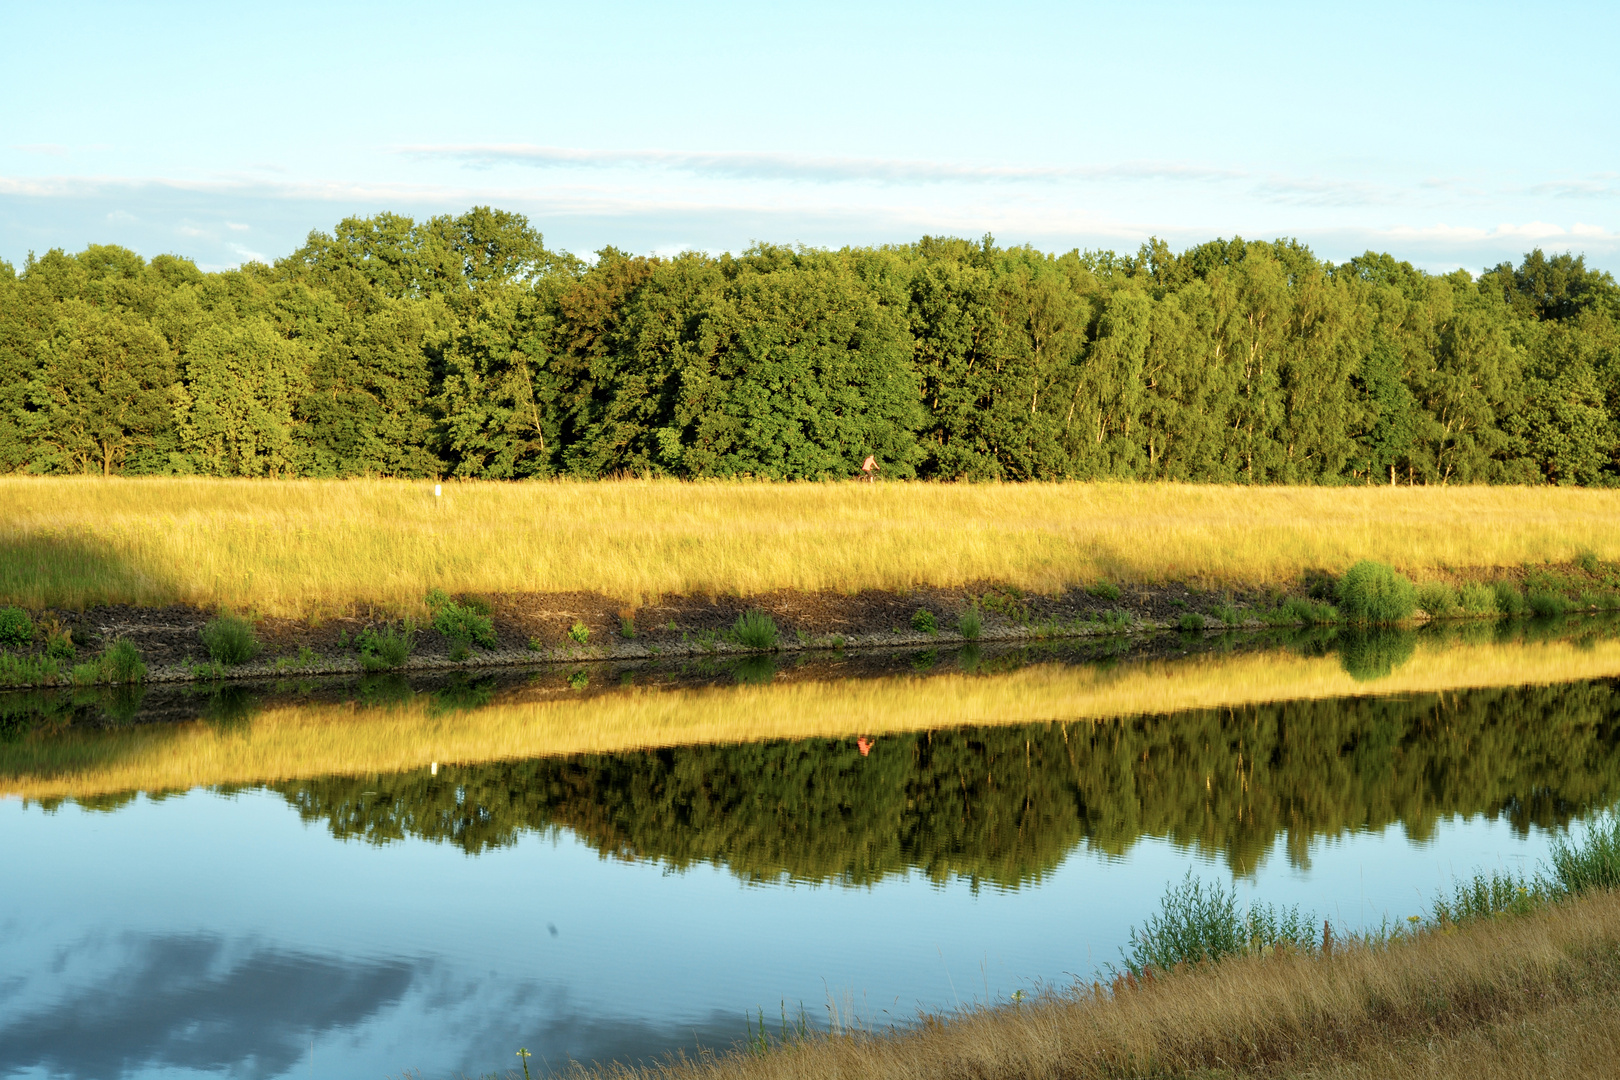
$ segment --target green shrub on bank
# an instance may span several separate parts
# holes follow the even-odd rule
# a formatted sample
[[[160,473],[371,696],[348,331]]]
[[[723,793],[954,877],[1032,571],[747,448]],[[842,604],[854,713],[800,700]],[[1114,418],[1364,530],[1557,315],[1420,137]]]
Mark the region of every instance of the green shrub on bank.
[[[1178,625],[1180,630],[1192,632],[1201,631],[1205,628],[1205,617],[1197,612],[1189,612],[1181,616]]]
[[[423,600],[431,612],[433,629],[453,641],[452,656],[461,660],[470,653],[469,644],[477,644],[486,648],[493,648],[497,643],[488,602],[481,597],[466,597],[459,601],[451,599],[442,589],[432,589]]]
[[[911,616],[910,623],[913,630],[931,635],[936,634],[938,629],[937,619],[931,611],[920,608]]]
[[[1261,620],[1270,625],[1281,626],[1304,625],[1328,625],[1340,621],[1339,612],[1331,604],[1317,603],[1301,597],[1289,597],[1273,610],[1262,614]]]
[[[21,687],[49,685],[57,680],[61,670],[58,661],[48,657],[44,658],[0,652],[0,687]]]
[[[1566,833],[1554,839],[1550,855],[1552,875],[1550,884],[1565,895],[1578,895],[1589,891],[1620,889],[1620,813],[1610,813],[1586,825],[1584,837],[1572,842]]]
[[[99,662],[101,670],[102,681],[110,683],[136,683],[144,681],[147,673],[147,668],[136,646],[126,639],[118,639],[101,656]]]
[[[1418,605],[1432,618],[1450,618],[1455,616],[1461,611],[1461,603],[1457,591],[1449,583],[1438,581],[1429,581],[1418,587]]]
[[[978,639],[982,632],[982,614],[977,604],[974,603],[958,617],[957,628],[959,634],[965,639],[970,641]]]
[[[1496,916],[1529,914],[1539,904],[1549,898],[1544,884],[1498,871],[1487,873],[1475,873],[1470,880],[1455,883],[1449,896],[1443,895],[1434,902],[1430,918],[1433,923],[1442,926]]]
[[[1487,616],[1499,614],[1496,590],[1489,585],[1480,583],[1469,583],[1462,586],[1458,595],[1458,602],[1462,613],[1474,616]]]
[[[251,660],[259,654],[261,647],[251,622],[233,615],[226,614],[209,621],[200,632],[201,639],[211,658],[218,663],[237,665]]]
[[[32,643],[34,635],[33,621],[24,609],[14,606],[0,607],[0,646],[7,646],[15,648],[25,648]]]
[[[1524,594],[1510,582],[1503,581],[1495,584],[1494,589],[1497,610],[1503,615],[1513,617],[1521,616],[1527,613],[1529,609]]]
[[[1417,605],[1417,593],[1412,583],[1392,567],[1372,560],[1364,560],[1352,566],[1339,581],[1338,590],[1341,611],[1348,621],[1366,625],[1383,625],[1401,622],[1411,617]]]
[[[1566,614],[1570,608],[1570,602],[1564,597],[1549,589],[1540,588],[1530,590],[1524,599],[1531,613],[1539,617],[1554,617]]]
[[[355,639],[363,668],[368,671],[378,671],[395,669],[404,665],[413,650],[415,642],[415,624],[407,619],[403,627],[398,629],[390,623],[380,631],[368,627],[361,630]]]
[[[769,614],[753,609],[749,609],[739,616],[732,629],[732,634],[738,643],[748,648],[764,650],[776,648],[778,639],[778,628]]]
[[[1149,917],[1141,930],[1132,927],[1128,949],[1122,949],[1125,969],[1138,978],[1150,970],[1168,971],[1182,963],[1195,964],[1218,961],[1224,957],[1258,953],[1281,947],[1309,952],[1317,948],[1315,916],[1301,914],[1297,907],[1283,908],[1260,902],[1252,903],[1246,911],[1240,908],[1235,888],[1195,879],[1190,869],[1181,883],[1167,886],[1159,912]]]

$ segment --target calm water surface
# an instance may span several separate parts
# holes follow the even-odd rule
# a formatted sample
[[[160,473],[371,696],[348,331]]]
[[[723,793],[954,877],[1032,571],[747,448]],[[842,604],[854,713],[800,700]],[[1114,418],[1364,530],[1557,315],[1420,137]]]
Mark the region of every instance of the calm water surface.
[[[400,773],[50,801],[0,801],[0,1076],[79,1077],[470,1075],[508,1070],[520,1045],[542,1062],[646,1059],[680,1047],[726,1047],[742,1035],[744,1012],[851,1016],[878,1025],[1098,973],[1171,882],[1190,870],[1275,902],[1298,903],[1351,928],[1422,911],[1436,890],[1476,868],[1534,869],[1556,827],[1610,805],[1620,788],[1620,688],[1606,680],[1546,686],[1268,704],[1075,725],[1052,723],[879,735],[863,752],[854,738],[763,742],[451,765]],[[61,738],[55,731],[9,730],[11,740]]]

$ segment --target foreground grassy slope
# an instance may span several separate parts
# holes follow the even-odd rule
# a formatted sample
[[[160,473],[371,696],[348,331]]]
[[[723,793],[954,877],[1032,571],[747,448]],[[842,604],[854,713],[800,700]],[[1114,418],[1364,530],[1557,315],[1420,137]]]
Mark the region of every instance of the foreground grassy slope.
[[[1601,892],[1544,908],[1530,916],[1491,919],[1384,947],[1343,948],[1327,959],[1295,954],[1230,959],[1112,994],[1085,990],[924,1024],[915,1032],[882,1037],[853,1030],[758,1055],[739,1055],[651,1070],[605,1069],[595,1075],[660,1077],[684,1080],[1004,1080],[1179,1077],[1411,1078],[1481,1080],[1533,1077],[1613,1077],[1620,1048],[1620,894]]]
[[[1358,681],[1332,656],[1307,657],[1287,652],[1127,664],[1109,668],[1040,665],[991,676],[963,673],[662,691],[635,689],[591,697],[550,693],[488,705],[471,712],[444,710],[425,695],[393,707],[320,704],[268,708],[240,727],[202,722],[36,731],[0,744],[0,794],[40,799],[281,781],[308,777],[401,772],[439,762],[466,763],[674,745],[917,731],[972,724],[1020,724],[1053,720],[1083,723],[1107,718],[1293,699],[1321,699],[1361,693],[1418,693],[1476,687],[1555,683],[1620,675],[1620,640],[1429,645],[1389,675],[1372,683]]]
[[[1492,568],[1568,560],[1585,550],[1607,560],[1620,558],[1620,492],[1562,488],[1315,488],[1105,484],[943,485],[608,483],[448,484],[438,499],[429,484],[395,481],[305,481],[0,477],[0,603],[78,607],[101,603],[226,605],[277,615],[318,615],[372,602],[401,610],[417,606],[427,587],[474,592],[596,592],[633,602],[657,595],[755,595],[781,589],[854,591],[991,582],[1046,592],[1103,578],[1133,581],[1182,580],[1235,585],[1294,580],[1309,567],[1337,571],[1364,557],[1386,561],[1416,576],[1441,567]]]

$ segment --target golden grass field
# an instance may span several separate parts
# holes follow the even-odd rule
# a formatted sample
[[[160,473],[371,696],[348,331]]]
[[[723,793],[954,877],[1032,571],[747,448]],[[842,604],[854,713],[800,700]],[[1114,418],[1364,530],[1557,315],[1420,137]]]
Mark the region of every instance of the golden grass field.
[[[1417,576],[1444,567],[1492,568],[1569,560],[1582,550],[1620,560],[1620,491],[1546,487],[1312,488],[1140,484],[692,483],[649,481],[445,484],[442,499],[425,482],[0,477],[0,603],[72,607],[104,603],[220,605],[288,617],[343,612],[369,602],[402,611],[416,606],[427,588],[486,593],[593,591],[635,604],[660,595],[756,595],[781,589],[852,591],[993,582],[1046,593],[1101,578],[1142,583],[1169,579],[1217,585],[1294,581],[1307,567],[1339,571],[1363,557],[1383,560]]]
[[[812,1036],[798,1046],[650,1069],[612,1067],[583,1071],[583,1075],[698,1080],[1114,1080],[1127,1077],[1292,1078],[1319,1080],[1522,1080],[1538,1076],[1573,1080],[1614,1077],[1620,1060],[1620,894],[1599,892],[1521,916],[1487,920],[1384,947],[1351,947],[1322,960],[1297,954],[1232,958],[1114,995],[1083,990],[1021,1005],[974,1011],[899,1034],[874,1035],[858,1030]]]
[[[1319,699],[1361,693],[1400,694],[1620,676],[1620,640],[1491,644],[1425,644],[1393,674],[1374,683],[1356,683],[1334,658],[1279,652],[1124,664],[1111,668],[1040,665],[994,675],[950,674],[672,690],[639,690],[499,703],[468,712],[438,712],[425,702],[392,707],[320,704],[271,707],[234,729],[203,722],[37,732],[0,746],[0,796],[46,799],[405,771],[437,762],[467,764],[497,760],[699,743],[867,735],[971,725],[1058,721],[1085,723],[1108,718],[1282,700]]]

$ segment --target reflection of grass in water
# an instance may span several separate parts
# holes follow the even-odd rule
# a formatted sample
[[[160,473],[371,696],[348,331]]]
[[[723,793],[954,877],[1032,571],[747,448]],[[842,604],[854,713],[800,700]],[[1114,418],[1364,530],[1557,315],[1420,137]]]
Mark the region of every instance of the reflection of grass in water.
[[[1388,629],[1347,630],[1341,634],[1338,643],[1340,659],[1343,670],[1357,681],[1372,681],[1386,678],[1411,658],[1416,647],[1417,635],[1409,630],[1386,628]]]
[[[1488,685],[1553,682],[1620,675],[1620,640],[1587,643],[1515,642],[1476,646],[1419,647],[1410,662],[1374,684],[1357,682],[1334,657],[1306,657],[1287,652],[1080,667],[1043,663],[1000,674],[943,671],[925,678],[915,677],[666,690],[633,689],[618,693],[562,698],[540,691],[529,699],[492,703],[490,686],[473,679],[432,695],[410,695],[388,710],[321,704],[267,708],[245,734],[227,734],[202,724],[148,725],[107,733],[77,729],[33,735],[0,745],[0,794],[43,795],[142,788],[169,788],[303,776],[406,770],[431,761],[472,761],[689,743],[818,736],[1064,719],[1075,721],[1287,699],[1317,699],[1364,692],[1399,693]]]
[[[1379,559],[1410,573],[1441,566],[1504,567],[1566,560],[1587,548],[1606,560],[1620,554],[1613,523],[1620,514],[1620,493],[1598,489],[1445,487],[1303,488],[1160,484],[879,485],[638,482],[449,485],[438,501],[423,484],[379,480],[324,481],[3,477],[0,488],[0,600],[37,607],[112,602],[198,604],[282,615],[308,614],[368,601],[420,612],[424,588],[475,594],[515,591],[594,591],[626,599],[655,595],[755,595],[779,589],[850,591],[991,582],[1044,591],[1105,578],[1255,583],[1297,580],[1306,569],[1341,570],[1362,559]]]

